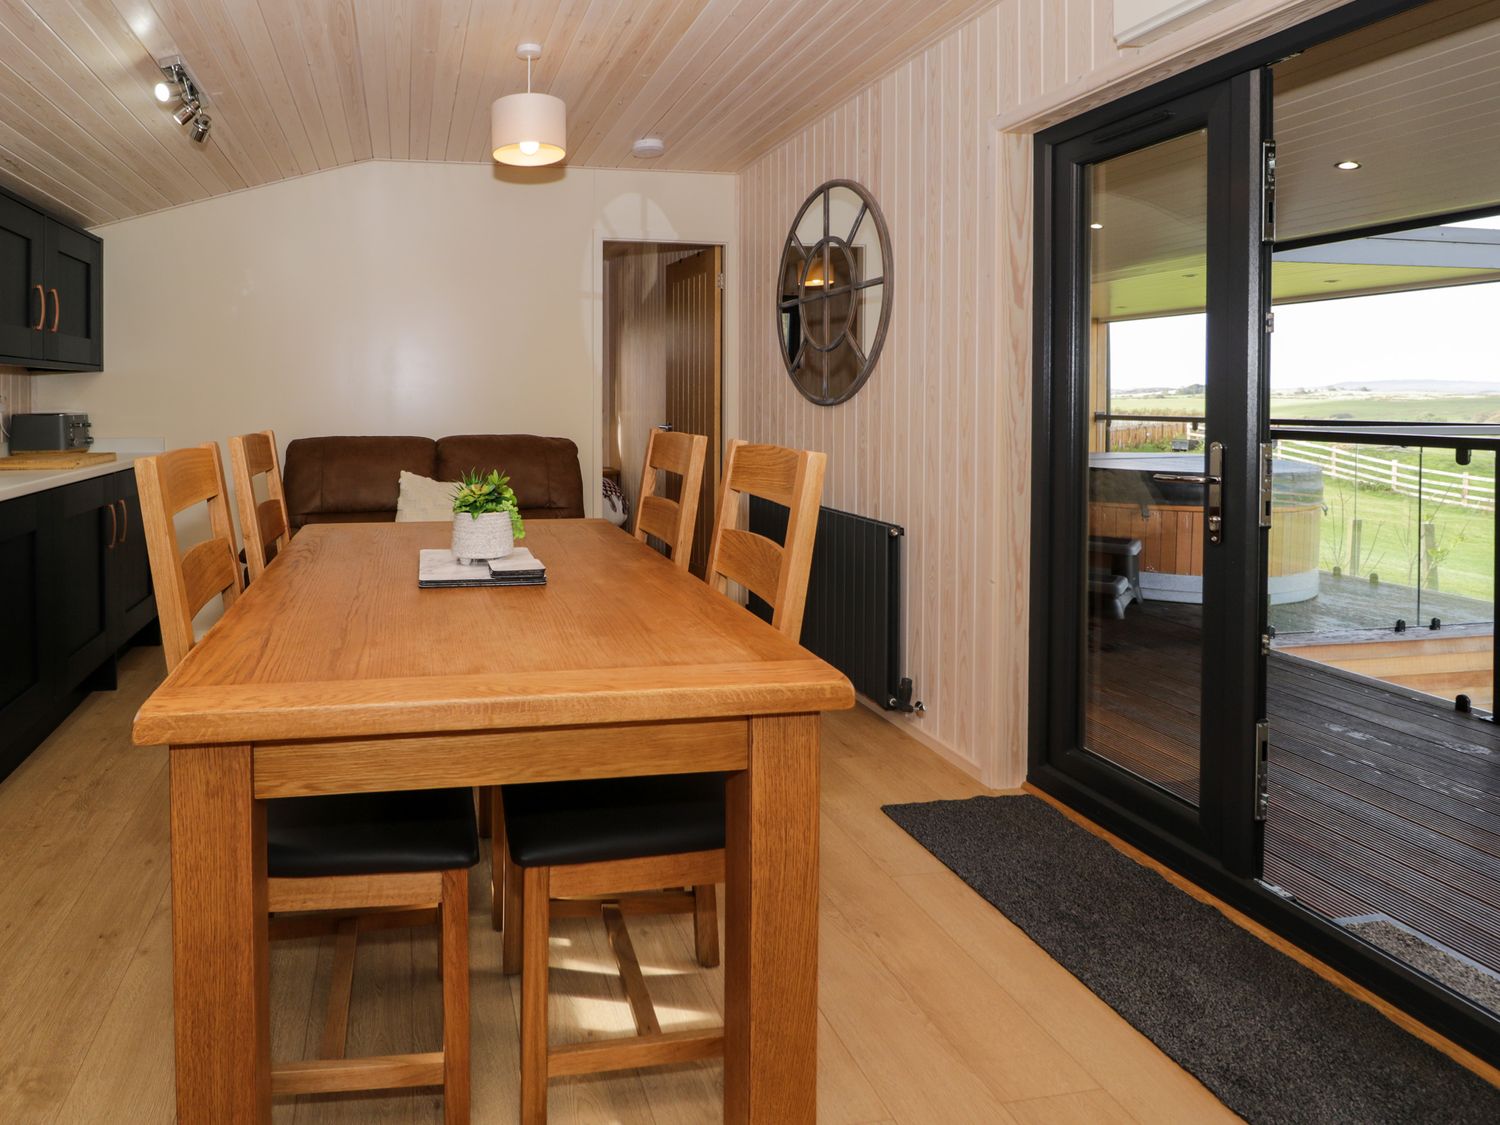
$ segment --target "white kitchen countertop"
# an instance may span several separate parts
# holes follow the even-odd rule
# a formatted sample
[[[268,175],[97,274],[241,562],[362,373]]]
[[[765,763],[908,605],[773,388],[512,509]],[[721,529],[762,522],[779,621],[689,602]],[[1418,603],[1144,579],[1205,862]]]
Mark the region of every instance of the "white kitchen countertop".
[[[166,446],[162,439],[99,439],[91,448],[94,452],[116,452],[116,459],[82,468],[32,471],[0,471],[0,503],[66,485],[122,471],[129,471],[135,458],[162,452]]]

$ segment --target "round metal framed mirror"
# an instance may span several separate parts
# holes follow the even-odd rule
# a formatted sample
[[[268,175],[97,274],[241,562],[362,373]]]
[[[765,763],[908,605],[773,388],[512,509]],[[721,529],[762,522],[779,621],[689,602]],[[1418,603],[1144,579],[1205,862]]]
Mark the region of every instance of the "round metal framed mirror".
[[[815,189],[798,212],[784,245],[777,291],[779,331],[783,358],[790,378],[805,398],[818,405],[835,405],[851,398],[868,378],[881,352],[890,317],[890,240],[884,218],[872,196],[862,185],[848,180],[832,180]]]

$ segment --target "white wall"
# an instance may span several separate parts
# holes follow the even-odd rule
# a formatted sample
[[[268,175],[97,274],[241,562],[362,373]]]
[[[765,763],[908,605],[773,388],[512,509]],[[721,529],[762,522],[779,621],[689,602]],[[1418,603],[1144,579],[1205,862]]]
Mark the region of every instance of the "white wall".
[[[727,175],[576,169],[514,175],[487,165],[373,161],[272,185],[98,228],[105,241],[105,369],[102,373],[53,375],[34,379],[34,410],[87,409],[97,436],[161,436],[169,448],[271,427],[282,442],[308,435],[524,432],[571,437],[579,446],[591,513],[597,502],[601,432],[602,244],[605,238],[732,243],[736,221],[736,179]],[[735,401],[735,324],[726,323],[726,400]]]

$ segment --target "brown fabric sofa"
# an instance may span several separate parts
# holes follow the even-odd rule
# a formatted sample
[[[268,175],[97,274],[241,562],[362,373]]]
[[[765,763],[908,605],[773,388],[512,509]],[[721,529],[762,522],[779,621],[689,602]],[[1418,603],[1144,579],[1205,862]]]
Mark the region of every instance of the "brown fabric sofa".
[[[348,522],[389,522],[395,520],[400,474],[403,470],[439,480],[456,480],[469,469],[485,471],[495,467],[510,475],[523,518],[580,518],[584,515],[582,480],[576,444],[569,439],[528,435],[462,435],[437,439],[394,436],[333,436],[292,440],[287,449],[283,471],[286,500],[293,529],[309,523]]]

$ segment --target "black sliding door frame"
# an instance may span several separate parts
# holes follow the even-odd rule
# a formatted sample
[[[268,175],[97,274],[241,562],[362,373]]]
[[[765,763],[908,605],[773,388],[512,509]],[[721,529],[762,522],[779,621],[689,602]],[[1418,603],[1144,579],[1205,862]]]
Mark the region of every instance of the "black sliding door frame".
[[[1034,620],[1047,624],[1032,631],[1034,676],[1030,776],[1039,785],[1056,774],[1121,805],[1239,875],[1259,875],[1263,826],[1256,816],[1255,728],[1264,715],[1263,597],[1243,576],[1262,572],[1267,534],[1260,524],[1257,500],[1263,385],[1263,275],[1270,261],[1262,237],[1260,178],[1266,75],[1254,70],[1168,101],[1112,125],[1038,144],[1038,184],[1045,184],[1047,215],[1038,230],[1051,236],[1046,279],[1047,298],[1039,302],[1038,339],[1047,341],[1039,372],[1035,446],[1039,471],[1034,488]],[[1197,806],[1172,796],[1084,748],[1083,653],[1088,481],[1091,276],[1088,237],[1088,173],[1096,164],[1201,130],[1207,134],[1207,337],[1206,342],[1207,440],[1224,444],[1223,539],[1204,548],[1200,785]]]
[[[1086,307],[1088,272],[1081,269],[1077,224],[1058,224],[1059,215],[1075,214],[1078,201],[1056,173],[1056,150],[1071,141],[1091,136],[1102,144],[1114,129],[1137,124],[1141,130],[1118,136],[1124,151],[1142,146],[1150,128],[1164,129],[1157,140],[1183,131],[1150,119],[1173,101],[1275,63],[1295,53],[1423,4],[1427,0],[1357,0],[1048,129],[1036,137],[1034,171],[1034,390],[1031,567],[1030,783],[1158,860],[1285,939],[1488,1062],[1500,1066],[1500,1019],[1355,937],[1341,927],[1261,883],[1253,861],[1264,845],[1255,834],[1228,840],[1184,824],[1181,802],[1143,786],[1121,789],[1114,781],[1058,768],[1048,760],[1058,729],[1078,730],[1073,704],[1056,691],[1054,675],[1074,673],[1053,643],[1056,637],[1076,638],[1081,608],[1077,591],[1062,621],[1048,616],[1059,606],[1060,560],[1081,558],[1081,521],[1070,532],[1058,519],[1059,498],[1084,496],[1082,466],[1052,442],[1058,412],[1081,418],[1088,404],[1053,378],[1059,364],[1075,362],[1081,349],[1075,324],[1063,325],[1057,309]],[[1203,791],[1217,802],[1240,803],[1243,775],[1232,784],[1203,777]],[[1259,290],[1253,312],[1269,312],[1270,243],[1260,246]],[[1265,560],[1241,560],[1256,567],[1243,584],[1255,589],[1255,619],[1263,624],[1265,611],[1259,593]],[[1267,395],[1267,346],[1257,359],[1245,354],[1246,370],[1260,370],[1255,395]],[[1258,167],[1246,167],[1236,192],[1254,192],[1260,180]],[[1263,396],[1255,406],[1260,441],[1269,435]],[[1235,629],[1243,632],[1250,610],[1241,596],[1228,612],[1241,615]],[[1213,658],[1240,662],[1240,675],[1252,653],[1214,653]],[[1243,241],[1228,251],[1250,262],[1257,249]],[[1260,111],[1269,115],[1269,82],[1262,83]],[[1241,289],[1248,301],[1254,286]]]

